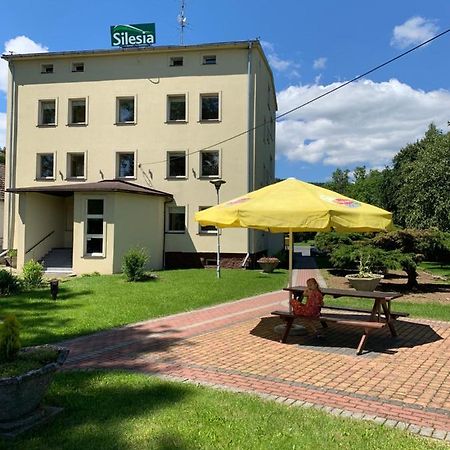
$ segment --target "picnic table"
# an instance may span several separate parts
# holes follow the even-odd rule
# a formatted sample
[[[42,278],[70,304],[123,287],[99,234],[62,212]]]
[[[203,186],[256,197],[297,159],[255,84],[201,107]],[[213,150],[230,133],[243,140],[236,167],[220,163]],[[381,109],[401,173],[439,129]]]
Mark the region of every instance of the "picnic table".
[[[398,312],[391,311],[391,301],[402,296],[402,294],[395,292],[367,291],[360,291],[352,289],[344,289],[320,288],[322,293],[336,298],[343,297],[352,297],[362,299],[373,299],[373,307],[370,309],[339,306],[323,305],[326,309],[343,311],[347,314],[338,313],[329,313],[321,312],[320,317],[314,318],[296,316],[289,311],[273,311],[271,314],[279,316],[286,324],[286,328],[280,341],[285,343],[293,323],[296,318],[306,321],[319,321],[324,328],[328,328],[328,323],[333,323],[363,329],[363,334],[358,345],[356,352],[358,355],[362,353],[371,330],[388,327],[392,336],[396,338],[397,334],[395,326],[395,322],[398,317],[405,317],[409,315],[408,313]],[[290,292],[295,296],[301,296],[307,288],[306,286],[294,286],[283,289]],[[348,314],[350,312],[354,314]]]

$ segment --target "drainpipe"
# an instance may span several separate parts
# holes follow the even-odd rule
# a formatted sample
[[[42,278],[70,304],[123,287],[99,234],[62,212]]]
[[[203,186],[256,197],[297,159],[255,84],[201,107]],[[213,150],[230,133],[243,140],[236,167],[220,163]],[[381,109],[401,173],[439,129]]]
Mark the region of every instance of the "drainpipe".
[[[254,107],[253,103],[254,99],[252,85],[252,57],[253,43],[249,40],[248,47],[248,59],[247,63],[248,77],[248,130],[252,129],[254,125],[254,118],[252,122],[252,114],[254,114]],[[248,192],[254,190],[254,172],[253,137],[253,133],[249,131],[248,136],[248,187],[247,185]],[[247,232],[247,245],[248,253],[252,254],[253,248],[252,242],[253,234],[252,230],[248,229]]]
[[[165,256],[166,250],[165,252],[166,246],[166,216],[167,218],[166,210],[167,204],[172,202],[174,198],[169,198],[164,201],[164,206],[163,217],[164,215],[163,222],[163,259],[162,264],[163,262],[163,269],[167,268],[166,267],[166,254]]]
[[[9,65],[11,76],[10,93],[11,91],[10,108],[9,150],[6,156],[9,167],[9,179],[8,188],[10,189],[15,187],[15,177],[16,155],[16,147],[17,139],[16,135],[17,125],[17,110],[16,106],[17,100],[17,87],[15,79],[15,69],[13,61],[9,61]],[[8,200],[8,249],[13,248],[14,242],[13,236],[14,220],[15,194],[10,193]]]

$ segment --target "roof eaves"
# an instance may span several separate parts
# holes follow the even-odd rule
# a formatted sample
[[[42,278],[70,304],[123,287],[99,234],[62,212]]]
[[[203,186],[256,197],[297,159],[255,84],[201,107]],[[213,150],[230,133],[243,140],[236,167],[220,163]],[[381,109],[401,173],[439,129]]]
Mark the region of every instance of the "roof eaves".
[[[93,56],[105,56],[131,53],[148,52],[158,52],[177,51],[184,50],[188,51],[193,50],[197,50],[203,48],[230,48],[237,47],[246,48],[251,43],[259,43],[259,41],[253,40],[248,41],[236,41],[187,45],[152,46],[148,47],[132,47],[108,49],[69,51],[40,53],[12,54],[3,54],[1,58],[8,61],[23,59],[38,59],[59,58],[79,56],[84,56],[88,57]]]

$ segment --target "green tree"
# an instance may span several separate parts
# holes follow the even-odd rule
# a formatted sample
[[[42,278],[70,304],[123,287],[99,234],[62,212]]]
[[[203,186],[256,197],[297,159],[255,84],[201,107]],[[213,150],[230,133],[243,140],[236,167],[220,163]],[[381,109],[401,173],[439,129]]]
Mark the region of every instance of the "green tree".
[[[6,147],[2,147],[4,148],[0,148],[0,164],[5,164]]]
[[[331,190],[339,193],[343,195],[349,195],[350,187],[351,187],[349,179],[349,175],[350,171],[347,169],[342,170],[338,168],[333,172],[331,181],[325,184],[324,187]]]
[[[396,216],[400,224],[407,227],[423,229],[434,227],[444,231],[450,231],[450,178],[449,174],[450,160],[450,133],[445,134],[432,124],[427,131],[423,139],[413,145],[401,150],[394,161],[393,175],[395,179],[394,186],[396,190],[394,205]]]
[[[373,170],[367,171],[365,166],[355,167],[354,174],[354,182],[349,189],[349,196],[358,200],[367,203],[375,205],[380,207],[384,207],[383,184],[383,173],[377,170]]]

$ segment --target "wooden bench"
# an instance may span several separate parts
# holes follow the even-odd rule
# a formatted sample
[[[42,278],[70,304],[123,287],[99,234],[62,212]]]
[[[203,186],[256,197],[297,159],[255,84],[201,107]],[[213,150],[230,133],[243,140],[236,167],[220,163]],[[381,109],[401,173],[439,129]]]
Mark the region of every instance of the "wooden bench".
[[[342,306],[338,306],[324,305],[323,308],[334,310],[337,310],[353,312],[367,313],[370,314],[372,313],[372,309],[366,308],[359,308]],[[399,311],[393,312],[391,310],[390,314],[393,319],[397,319],[399,317],[408,317],[410,313],[402,312],[397,312]]]
[[[388,325],[386,321],[375,321],[371,320],[371,316],[338,314],[328,313],[321,313],[319,317],[315,318],[311,317],[296,316],[288,311],[274,311],[270,314],[278,316],[286,323],[286,328],[279,342],[285,343],[289,334],[292,325],[297,318],[302,320],[307,325],[315,331],[315,327],[311,324],[316,321],[320,322],[323,328],[328,328],[328,322],[351,327],[363,328],[364,332],[357,347],[356,354],[358,355],[362,353],[370,331],[376,329],[381,329]]]

